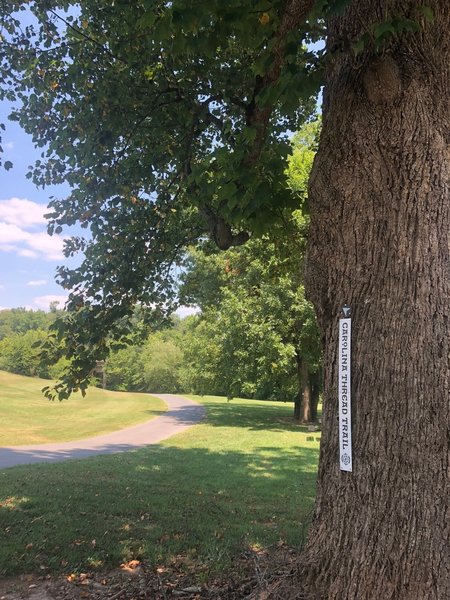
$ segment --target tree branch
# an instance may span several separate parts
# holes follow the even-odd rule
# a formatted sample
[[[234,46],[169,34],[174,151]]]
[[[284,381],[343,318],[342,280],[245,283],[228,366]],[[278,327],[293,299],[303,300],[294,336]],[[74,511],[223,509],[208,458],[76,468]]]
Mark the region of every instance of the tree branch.
[[[243,231],[233,235],[231,225],[225,221],[222,217],[216,214],[210,206],[206,205],[200,208],[200,210],[206,221],[210,232],[217,246],[222,250],[226,250],[233,246],[239,246],[245,244],[250,238],[250,233]]]
[[[314,5],[314,0],[287,0],[280,25],[275,35],[274,58],[273,64],[269,71],[262,77],[257,77],[256,79],[253,97],[246,110],[247,118],[247,125],[256,128],[257,133],[252,150],[246,159],[245,164],[248,166],[254,164],[259,158],[266,140],[269,121],[273,110],[273,106],[268,106],[260,107],[257,102],[257,98],[260,93],[278,81],[285,61],[284,49],[286,36],[292,31],[296,29],[306,18]]]
[[[53,9],[48,9],[51,14],[61,21],[70,29],[74,32],[82,37],[87,41],[91,42],[112,58],[124,64],[128,65],[127,61],[115,55],[107,48],[104,45],[74,26],[60,15]]]

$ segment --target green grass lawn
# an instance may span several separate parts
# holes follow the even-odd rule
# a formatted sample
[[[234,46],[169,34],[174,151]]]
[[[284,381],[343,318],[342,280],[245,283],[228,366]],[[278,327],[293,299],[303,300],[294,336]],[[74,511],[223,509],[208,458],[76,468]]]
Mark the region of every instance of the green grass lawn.
[[[115,567],[126,560],[143,559],[160,566],[181,563],[196,573],[199,582],[213,574],[230,568],[232,559],[246,548],[264,547],[281,540],[295,547],[302,544],[313,505],[319,442],[319,433],[309,433],[291,422],[292,405],[280,403],[239,400],[206,397],[199,399],[208,409],[207,421],[159,445],[128,453],[57,464],[25,466],[0,471],[0,575],[33,572],[66,574]]]
[[[0,446],[33,444],[80,439],[117,430],[152,418],[159,415],[167,409],[165,403],[146,394],[117,392],[113,392],[95,388],[90,389],[85,398],[78,394],[73,395],[69,400],[52,402],[44,398],[40,390],[50,383],[46,380],[16,375],[0,371]]]

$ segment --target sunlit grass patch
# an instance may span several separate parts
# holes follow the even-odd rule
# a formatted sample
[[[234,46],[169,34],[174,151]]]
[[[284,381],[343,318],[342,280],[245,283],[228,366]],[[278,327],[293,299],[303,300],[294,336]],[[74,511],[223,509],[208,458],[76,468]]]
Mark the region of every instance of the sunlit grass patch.
[[[165,402],[146,394],[119,392],[113,392],[92,387],[85,398],[75,393],[69,400],[50,402],[42,396],[41,389],[50,382],[42,379],[26,377],[0,371],[0,446],[8,446],[34,444],[81,439],[113,431],[148,420],[163,413],[166,409]]]
[[[38,572],[81,573],[94,569],[115,568],[130,561],[147,561],[156,568],[179,564],[196,573],[199,581],[205,580],[212,574],[231,568],[233,559],[248,547],[264,548],[281,540],[292,546],[302,545],[313,504],[319,441],[306,441],[308,431],[290,421],[292,405],[280,403],[234,400],[229,403],[223,398],[201,398],[207,409],[206,421],[156,446],[133,452],[59,464],[36,465],[0,471],[0,487],[4,498],[27,498],[18,512],[0,506],[0,530],[5,531],[0,548],[0,575],[34,571]]]
[[[21,497],[11,496],[13,497],[0,498],[0,509],[7,509],[12,510],[20,508],[23,504],[29,501],[29,498],[25,497]]]

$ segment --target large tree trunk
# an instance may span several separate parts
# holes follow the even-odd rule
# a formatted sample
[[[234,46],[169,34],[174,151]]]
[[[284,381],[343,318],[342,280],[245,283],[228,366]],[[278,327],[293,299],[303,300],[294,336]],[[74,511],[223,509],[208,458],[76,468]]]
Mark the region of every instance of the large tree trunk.
[[[309,586],[305,597],[333,600],[444,600],[450,598],[450,431],[449,427],[450,363],[450,179],[449,154],[450,8],[447,0],[428,0],[424,3],[434,9],[434,23],[424,23],[423,32],[395,36],[387,52],[377,55],[369,46],[357,60],[346,47],[347,41],[355,40],[373,25],[403,14],[423,21],[417,12],[406,10],[413,3],[399,0],[354,0],[343,15],[330,21],[328,46],[336,50],[327,74],[322,138],[311,181],[310,198],[312,207],[308,275],[309,295],[314,302],[325,341],[323,429],[315,513],[298,580],[298,596],[305,582]],[[338,314],[344,302],[352,306],[352,369],[353,473],[339,470],[337,380]]]

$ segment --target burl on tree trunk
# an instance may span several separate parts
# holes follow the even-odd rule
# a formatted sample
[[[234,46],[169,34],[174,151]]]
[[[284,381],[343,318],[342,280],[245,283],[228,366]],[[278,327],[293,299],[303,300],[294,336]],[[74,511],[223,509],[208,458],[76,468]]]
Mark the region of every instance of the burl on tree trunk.
[[[450,8],[448,0],[426,0],[434,12],[434,21],[428,24],[413,7],[419,3],[396,0],[353,0],[343,16],[330,20],[328,46],[334,53],[328,69],[324,99],[323,133],[310,184],[311,224],[307,282],[325,340],[323,428],[315,514],[297,578],[297,597],[343,600],[444,600],[450,598],[450,326],[450,88]],[[353,473],[339,471],[338,442],[337,364],[339,308],[347,302],[352,308],[352,379]],[[356,40],[373,25],[401,15],[417,19],[422,25],[421,32],[395,34],[384,51],[376,52],[370,43],[358,59],[346,47],[347,40]]]

